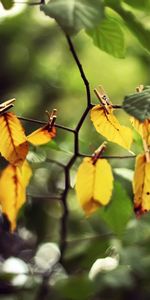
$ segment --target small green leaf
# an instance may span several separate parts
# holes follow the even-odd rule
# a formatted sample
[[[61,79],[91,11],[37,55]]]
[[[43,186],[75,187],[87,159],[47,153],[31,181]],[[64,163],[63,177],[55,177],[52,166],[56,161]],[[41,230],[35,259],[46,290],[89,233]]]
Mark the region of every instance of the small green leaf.
[[[99,23],[103,16],[103,8],[102,1],[100,0],[67,0],[51,0],[45,5],[41,5],[41,10],[47,15],[52,18],[54,18],[67,34],[74,34],[78,32],[82,29],[90,29],[94,27],[95,25]]]
[[[116,182],[114,188],[112,199],[110,203],[107,207],[102,207],[100,210],[100,218],[105,222],[109,229],[113,231],[116,235],[121,236],[122,236],[123,233],[125,229],[127,223],[131,217],[133,213],[133,210],[132,203],[125,191],[119,182]]]
[[[100,24],[100,25],[91,30],[88,30],[87,32],[92,38],[95,45],[102,50],[118,58],[124,58],[125,54],[125,44],[124,35],[118,22],[111,18],[105,18]]]
[[[0,0],[0,1],[5,9],[8,10],[8,9],[12,8],[13,4],[13,0]]]
[[[145,119],[149,119],[150,117],[150,86],[146,86],[142,92],[136,93],[130,95],[125,97],[124,100],[123,104],[123,108],[125,111],[139,120],[143,122]]]

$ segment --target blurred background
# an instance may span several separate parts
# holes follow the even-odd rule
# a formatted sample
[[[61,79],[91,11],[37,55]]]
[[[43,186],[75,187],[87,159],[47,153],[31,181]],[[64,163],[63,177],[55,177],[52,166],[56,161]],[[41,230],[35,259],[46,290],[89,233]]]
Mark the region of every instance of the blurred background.
[[[58,111],[57,123],[74,129],[86,106],[86,95],[84,86],[79,73],[70,52],[65,38],[62,32],[55,22],[40,12],[39,7],[28,7],[23,4],[18,4],[8,11],[4,10],[0,4],[0,103],[15,96],[16,100],[14,111],[17,115],[46,121],[45,109],[51,111],[55,107]],[[72,155],[73,147],[73,134],[57,128],[57,136],[55,141],[45,146],[30,148],[28,159],[33,169],[33,176],[28,189],[28,201],[21,211],[19,217],[19,235],[28,241],[31,240],[31,248],[35,250],[39,244],[48,242],[59,243],[60,237],[60,221],[63,211],[60,201],[56,199],[64,189],[64,172],[61,166],[50,162],[51,158],[65,164]],[[147,53],[129,31],[124,27],[127,46],[126,59],[117,59],[105,53],[94,46],[91,39],[82,31],[74,38],[73,42],[91,87],[93,103],[98,103],[93,91],[99,84],[103,85],[113,104],[121,104],[124,96],[134,92],[136,87],[140,84],[149,85],[149,79],[150,59]],[[68,196],[68,203],[70,211],[68,233],[68,247],[66,255],[66,269],[71,273],[89,269],[94,260],[103,253],[108,246],[108,240],[103,238],[105,230],[97,214],[87,220],[80,209],[73,189],[71,189]],[[113,167],[115,177],[124,188],[126,197],[133,199],[131,181],[133,176],[134,160],[109,160]],[[92,154],[104,139],[97,134],[88,115],[80,133],[80,149],[82,153]],[[105,154],[123,155],[128,153],[119,146],[109,143]],[[137,154],[143,149],[139,136],[134,132],[134,143],[131,151]],[[117,111],[117,115],[123,124],[131,126],[127,115],[122,111]],[[71,180],[73,188],[77,167],[81,161],[79,158],[71,170]],[[34,123],[23,122],[27,133],[31,132],[38,127]],[[92,243],[89,237],[97,235],[102,237]],[[12,253],[7,254],[23,257],[19,249],[17,253]]]

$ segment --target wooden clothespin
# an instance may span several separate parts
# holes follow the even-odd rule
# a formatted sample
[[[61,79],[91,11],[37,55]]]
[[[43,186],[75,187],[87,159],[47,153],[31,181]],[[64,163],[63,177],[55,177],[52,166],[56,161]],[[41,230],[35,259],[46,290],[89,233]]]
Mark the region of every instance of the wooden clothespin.
[[[53,110],[50,114],[47,110],[46,113],[48,116],[48,122],[49,130],[51,130],[55,123],[57,116],[57,109],[53,109]]]
[[[97,148],[99,149],[96,149],[92,156],[93,165],[94,164],[95,164],[98,158],[100,158],[100,157],[102,154],[106,149],[107,142],[105,141]]]
[[[94,91],[96,95],[100,101],[101,105],[103,106],[107,113],[109,113],[107,107],[107,106],[111,106],[112,104],[110,100],[102,86],[100,85],[97,91],[97,89],[94,89]]]
[[[9,109],[13,107],[14,105],[14,103],[16,99],[14,98],[9,100],[8,100],[4,102],[1,104],[0,105],[0,114],[4,113],[5,112]]]
[[[148,145],[147,144],[144,138],[143,141],[143,145],[145,153],[146,162],[149,163],[150,163],[150,146]]]

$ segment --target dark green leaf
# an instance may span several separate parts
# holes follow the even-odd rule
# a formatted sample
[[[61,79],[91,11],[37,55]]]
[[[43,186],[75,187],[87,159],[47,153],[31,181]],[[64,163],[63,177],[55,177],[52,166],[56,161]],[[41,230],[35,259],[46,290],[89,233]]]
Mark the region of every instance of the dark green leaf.
[[[148,87],[149,86],[145,87],[143,91],[139,93],[135,93],[125,97],[124,99],[123,106],[124,110],[128,113],[136,118],[141,121],[143,121],[146,119],[150,118],[150,86]]]
[[[4,8],[8,10],[8,9],[12,8],[13,4],[13,0],[0,0],[0,1],[2,4]]]
[[[47,15],[52,18],[54,18],[57,22],[63,29],[66,33],[70,34],[74,34],[85,28],[90,29],[94,27],[95,25],[99,23],[103,16],[103,8],[102,1],[100,0],[67,0],[50,0],[47,5],[41,5],[41,10]]]
[[[87,32],[92,38],[95,45],[102,50],[118,58],[123,58],[125,55],[125,44],[124,35],[118,22],[111,18],[105,18],[100,24],[100,25],[91,30],[88,30]]]
[[[133,210],[131,201],[123,188],[119,182],[116,182],[114,186],[114,190],[113,194],[112,199],[109,205],[100,209],[100,218],[105,222],[109,229],[119,236],[121,236],[123,233],[125,229],[127,223],[131,217],[133,213]]]

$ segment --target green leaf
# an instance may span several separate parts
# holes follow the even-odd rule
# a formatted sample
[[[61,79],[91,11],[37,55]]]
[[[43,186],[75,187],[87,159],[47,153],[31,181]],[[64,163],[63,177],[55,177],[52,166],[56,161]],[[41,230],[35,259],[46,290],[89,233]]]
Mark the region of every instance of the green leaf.
[[[150,86],[146,86],[142,92],[135,93],[125,97],[124,99],[123,106],[124,110],[128,113],[133,116],[137,119],[143,122],[145,119],[149,119],[150,117]]]
[[[124,0],[124,2],[133,7],[137,9],[139,9],[143,11],[143,10],[145,11],[150,10],[150,0]]]
[[[125,44],[124,35],[118,22],[111,18],[105,18],[100,24],[100,25],[91,30],[88,30],[87,32],[92,38],[95,45],[102,50],[118,58],[124,58],[125,54]]]
[[[116,182],[114,188],[112,199],[110,203],[107,207],[102,207],[100,210],[100,218],[105,222],[109,229],[113,231],[116,235],[121,236],[124,232],[127,223],[133,214],[133,210],[132,203],[127,194],[119,182]]]
[[[0,0],[0,1],[5,9],[8,10],[8,9],[12,8],[13,4],[13,0]]]
[[[123,19],[124,20],[126,25],[136,37],[142,45],[143,47],[149,51],[150,51],[150,29],[145,27],[136,17],[133,13],[125,9],[119,5],[111,5],[110,7],[116,11],[116,12],[120,14],[120,15]]]
[[[51,0],[45,5],[41,5],[41,9],[44,13],[50,17],[55,19],[57,22],[67,34],[74,34],[85,28],[88,29],[92,28],[97,24],[99,23],[103,16],[103,8],[102,1],[100,0],[67,0]]]

